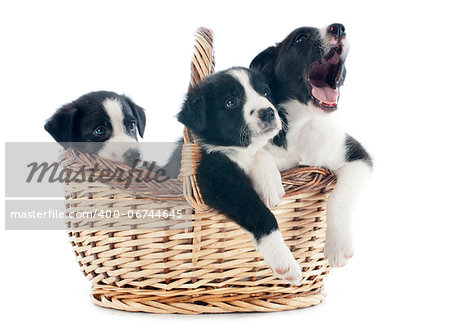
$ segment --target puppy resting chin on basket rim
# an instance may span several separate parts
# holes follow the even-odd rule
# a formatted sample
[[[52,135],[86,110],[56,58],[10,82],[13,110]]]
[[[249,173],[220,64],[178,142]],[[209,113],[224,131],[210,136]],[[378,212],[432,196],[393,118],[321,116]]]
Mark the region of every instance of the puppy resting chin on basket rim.
[[[86,153],[95,154],[108,159],[124,163],[133,167],[142,157],[141,150],[137,142],[137,132],[143,138],[146,122],[145,110],[134,103],[131,99],[126,96],[107,91],[96,91],[84,95],[58,109],[52,117],[45,123],[45,128],[55,140],[65,148],[72,148]]]
[[[197,180],[204,202],[237,223],[250,234],[258,250],[263,256],[266,263],[278,277],[294,285],[299,285],[301,281],[301,269],[283,240],[276,219],[267,206],[272,207],[279,203],[284,194],[281,177],[274,160],[264,147],[281,129],[281,121],[275,106],[271,102],[270,90],[262,74],[241,67],[237,67],[210,75],[190,90],[178,116],[178,120],[191,130],[202,150],[202,158],[197,170]]]

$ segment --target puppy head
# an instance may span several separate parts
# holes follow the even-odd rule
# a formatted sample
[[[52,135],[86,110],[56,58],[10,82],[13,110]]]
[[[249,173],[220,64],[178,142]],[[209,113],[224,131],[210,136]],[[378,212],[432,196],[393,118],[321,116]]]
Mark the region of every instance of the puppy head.
[[[279,103],[291,99],[297,100],[301,103],[306,104],[315,112],[328,113],[337,109],[339,93],[339,88],[343,83],[346,71],[344,65],[349,48],[344,26],[340,24],[332,24],[322,29],[310,27],[301,27],[290,33],[282,42],[265,50],[255,57],[250,65],[251,68],[260,71],[268,77],[276,102]]]
[[[70,147],[84,152],[93,153],[109,159],[132,165],[140,158],[140,150],[137,143],[137,131],[142,138],[145,128],[146,120],[144,110],[127,97],[112,92],[100,91],[87,94],[74,101],[61,107],[45,124],[45,128],[57,142],[61,143],[66,148]]]
[[[213,74],[188,91],[187,97],[178,116],[178,120],[190,129],[199,140],[199,142],[218,146],[236,146],[240,147],[257,146],[263,146],[281,130],[281,122],[276,109],[270,99],[270,90],[262,74],[243,68],[238,67]]]

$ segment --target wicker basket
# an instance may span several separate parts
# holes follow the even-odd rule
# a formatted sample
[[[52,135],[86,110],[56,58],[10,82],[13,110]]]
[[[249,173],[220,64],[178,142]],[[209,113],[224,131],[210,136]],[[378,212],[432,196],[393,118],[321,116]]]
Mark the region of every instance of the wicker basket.
[[[66,184],[66,202],[67,214],[105,210],[119,212],[122,219],[105,221],[96,215],[88,222],[84,220],[71,220],[68,233],[79,264],[83,273],[92,283],[92,301],[99,306],[129,311],[194,314],[208,313],[280,311],[308,307],[320,303],[324,297],[322,290],[324,276],[328,274],[329,268],[323,254],[326,229],[325,211],[327,199],[335,183],[335,176],[328,171],[320,168],[308,167],[292,169],[281,173],[286,194],[280,205],[273,210],[286,243],[303,269],[303,278],[301,286],[292,286],[278,279],[265,264],[246,233],[238,225],[204,205],[196,183],[195,171],[200,159],[200,149],[185,129],[182,159],[181,181],[173,179],[162,184],[154,182],[134,182],[127,188],[115,178],[106,183],[73,181]],[[200,28],[196,33],[192,71],[192,85],[214,71],[214,61],[211,30]],[[64,151],[61,161],[63,167],[74,170],[82,168],[86,170],[102,168],[129,170],[126,165],[70,150]],[[127,212],[139,210],[177,209],[183,212],[182,218],[150,220],[135,217],[127,219]]]

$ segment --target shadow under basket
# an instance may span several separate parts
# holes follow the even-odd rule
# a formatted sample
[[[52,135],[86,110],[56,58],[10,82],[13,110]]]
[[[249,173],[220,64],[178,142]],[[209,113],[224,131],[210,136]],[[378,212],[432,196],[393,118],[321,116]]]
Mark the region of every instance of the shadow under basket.
[[[282,180],[286,193],[280,205],[272,209],[286,243],[303,270],[303,278],[300,286],[289,285],[275,276],[262,259],[248,236],[238,225],[204,204],[196,182],[196,168],[201,158],[200,147],[185,128],[180,180],[171,179],[162,183],[139,179],[147,174],[144,170],[131,168],[125,165],[69,149],[64,151],[60,163],[68,170],[90,172],[97,182],[67,182],[65,192],[67,217],[76,217],[69,221],[68,234],[83,274],[92,282],[92,301],[99,306],[123,310],[156,313],[179,313],[183,314],[280,311],[307,307],[318,304],[325,298],[322,289],[329,267],[323,253],[326,231],[326,203],[335,183],[335,175],[324,169],[312,167],[293,168],[282,173]],[[191,87],[214,71],[213,35],[211,30],[201,28],[196,31],[191,79]],[[114,172],[121,171],[127,174],[105,177],[104,171]],[[129,177],[132,181],[129,187],[125,182]],[[100,173],[104,180],[98,183]]]

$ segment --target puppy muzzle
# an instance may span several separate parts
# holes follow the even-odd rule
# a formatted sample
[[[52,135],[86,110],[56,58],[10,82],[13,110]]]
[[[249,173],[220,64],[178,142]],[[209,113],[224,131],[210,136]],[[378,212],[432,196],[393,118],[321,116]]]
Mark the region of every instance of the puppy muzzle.
[[[258,116],[261,122],[270,124],[275,118],[275,111],[271,108],[266,108],[258,111]]]

